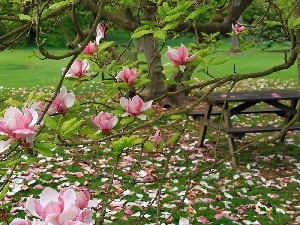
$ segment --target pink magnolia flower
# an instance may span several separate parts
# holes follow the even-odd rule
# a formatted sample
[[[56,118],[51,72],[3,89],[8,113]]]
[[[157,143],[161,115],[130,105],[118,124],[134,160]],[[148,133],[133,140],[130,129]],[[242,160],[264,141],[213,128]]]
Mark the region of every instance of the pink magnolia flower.
[[[16,218],[9,224],[12,225],[31,225],[32,224],[27,218],[25,219]]]
[[[129,115],[140,118],[142,120],[146,120],[146,115],[140,113],[150,108],[152,104],[152,100],[148,102],[145,103],[140,97],[136,95],[131,99],[126,99],[125,97],[121,97],[120,102],[121,106],[126,110],[126,113],[123,114],[122,117],[128,116]]]
[[[90,76],[90,73],[88,73],[89,67],[90,69],[90,65],[89,63],[86,59],[82,61],[83,60],[77,59],[73,62],[73,63],[70,68],[66,74],[66,77],[71,77],[78,78],[86,76]]]
[[[154,135],[153,140],[155,146],[158,146],[160,144],[161,140],[161,134],[160,130],[157,130]]]
[[[118,73],[116,77],[117,81],[123,81],[127,83],[129,85],[134,85],[132,84],[136,81],[138,74],[138,72],[134,69],[124,68],[123,70]]]
[[[95,50],[97,47],[96,43],[94,43],[90,42],[90,44],[89,42],[83,51],[83,53],[87,54],[88,55],[93,55]]]
[[[234,24],[236,25],[232,24],[232,30],[237,34],[239,34],[247,29],[246,28],[244,25],[240,24]]]
[[[207,224],[210,222],[203,216],[199,216],[197,219],[197,221],[203,224]]]
[[[66,87],[63,86],[53,102],[52,103],[47,113],[50,115],[52,115],[58,113],[65,115],[67,109],[73,106],[75,99],[75,95],[72,93],[67,93],[67,91]]]
[[[185,63],[194,59],[195,59],[196,55],[197,54],[191,55],[193,56],[188,57],[188,51],[186,47],[182,44],[181,43],[181,47],[177,50],[174,49],[169,46],[168,45],[168,50],[165,55],[170,60],[176,65],[178,65],[181,71],[183,72],[185,68],[186,68]]]
[[[215,215],[214,218],[217,219],[221,219],[223,216],[223,214],[221,213],[219,213]]]
[[[182,216],[179,221],[179,225],[191,225],[189,221],[190,220],[186,218],[182,218]]]
[[[99,23],[96,29],[96,43],[98,46],[100,41],[103,37],[104,39],[105,33],[105,26],[101,23]]]
[[[33,224],[43,224],[66,225],[72,225],[76,224],[80,225],[89,224],[94,224],[95,222],[92,218],[93,211],[91,209],[96,203],[95,201],[91,201],[89,193],[86,191],[76,193],[73,189],[68,188],[62,189],[59,193],[55,190],[51,188],[47,187],[42,191],[39,199],[28,197],[26,204],[26,208],[31,215],[39,219],[41,221],[34,221]]]
[[[35,125],[38,120],[38,113],[32,108],[28,109],[24,109],[21,112],[17,107],[10,106],[6,111],[3,118],[0,119],[0,134],[9,136],[9,139],[5,141],[0,141],[0,153],[7,149],[12,141],[22,139],[24,144],[27,145],[32,146],[34,139],[36,135],[36,131],[39,126]]]
[[[115,125],[117,124],[118,120],[118,118],[112,114],[107,112],[100,112],[98,115],[93,118],[91,116],[91,119],[92,123],[98,127],[98,131],[95,133],[97,134],[101,132],[110,132]]]

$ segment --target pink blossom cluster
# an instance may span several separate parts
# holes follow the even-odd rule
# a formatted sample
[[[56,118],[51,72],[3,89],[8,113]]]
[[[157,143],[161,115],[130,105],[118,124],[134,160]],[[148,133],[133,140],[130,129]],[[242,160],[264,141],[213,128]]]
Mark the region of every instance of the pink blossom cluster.
[[[49,115],[53,115],[57,113],[64,115],[69,108],[72,107],[75,101],[75,95],[72,93],[68,93],[66,88],[67,87],[63,86],[53,102],[51,104],[47,112]]]
[[[117,74],[116,79],[118,82],[123,81],[129,85],[130,85],[130,86],[134,84],[138,76],[138,72],[134,69],[125,68]]]
[[[75,60],[68,71],[67,70],[66,77],[75,78],[77,78],[88,77],[94,74],[87,71],[90,69],[90,65],[88,61],[87,60],[75,59]],[[96,30],[96,40],[97,41],[88,43],[84,50],[82,51],[87,55],[91,55],[91,56],[95,54],[95,51],[98,47],[100,41],[105,35],[105,27],[104,25],[100,23],[97,27]],[[65,68],[63,68],[63,71],[65,71]]]
[[[137,95],[130,99],[126,99],[125,97],[121,97],[120,101],[120,105],[125,109],[126,112],[121,116],[124,117],[130,115],[138,118],[142,120],[144,120],[146,119],[146,115],[141,113],[150,108],[152,104],[152,100],[148,102],[145,102]]]
[[[22,111],[15,107],[11,106],[6,110],[3,118],[0,118],[0,134],[9,136],[9,139],[5,141],[3,140],[0,141],[0,153],[4,151],[9,148],[10,144],[15,140],[22,140],[22,143],[26,146],[32,146],[36,135],[36,130],[39,128],[36,124],[38,120],[38,115],[37,111],[31,108],[26,108],[22,109]]]
[[[126,112],[121,116],[123,117],[128,116],[132,116],[145,120],[147,116],[141,113],[151,108],[152,102],[153,101],[145,102],[137,95],[132,98],[133,99],[128,99],[124,97],[121,97],[120,103]],[[91,120],[94,125],[98,127],[98,131],[95,133],[97,134],[101,132],[105,132],[104,133],[112,131],[114,126],[118,123],[118,118],[111,113],[101,111],[98,115],[94,116],[91,116]],[[160,141],[159,138],[159,134],[157,133],[155,138],[156,142]]]
[[[87,45],[83,51],[86,55],[94,55],[98,45],[99,45],[101,38],[102,40],[105,36],[105,26],[103,24],[99,23],[96,29],[96,40],[95,42],[91,42],[87,44]]]
[[[234,24],[236,25],[232,24],[232,30],[233,30],[235,34],[239,34],[246,30],[246,27],[244,25],[240,24]]]
[[[70,188],[66,188],[62,189],[59,193],[55,190],[47,186],[42,192],[39,199],[37,199],[30,197],[27,200],[26,205],[26,209],[31,215],[36,218],[31,221],[27,218],[24,219],[16,218],[9,225],[46,225],[50,224],[55,225],[91,225],[95,223],[94,219],[92,217],[94,211],[90,208],[97,204],[97,200],[90,200],[90,194],[86,191],[76,192]]]
[[[161,141],[161,134],[160,130],[156,130],[156,131],[153,137],[153,142],[155,146],[159,146],[159,145]]]
[[[36,134],[38,127],[37,123],[41,114],[45,109],[45,105],[40,101],[38,101],[26,106],[26,107],[21,110],[11,105],[6,111],[3,118],[0,118],[0,135],[4,135],[9,136],[8,140],[0,140],[0,153],[8,149],[13,141],[20,140],[22,141],[22,145],[26,147],[32,147]],[[63,86],[58,94],[48,109],[47,114],[52,115],[58,113],[64,115],[69,108],[73,106],[75,99],[75,95],[72,93],[68,93],[66,87]]]
[[[181,45],[178,50],[174,49],[169,46],[168,45],[168,50],[165,55],[166,55],[166,57],[176,65],[179,66],[180,69],[183,73],[186,67],[186,63],[196,58],[196,54],[192,55],[193,56],[188,56],[188,51],[186,47],[182,44]]]
[[[101,111],[97,116],[93,117],[91,117],[91,120],[94,125],[98,127],[98,131],[95,133],[97,134],[101,132],[108,132],[112,131],[113,127],[117,124],[118,120],[118,118],[111,113]]]

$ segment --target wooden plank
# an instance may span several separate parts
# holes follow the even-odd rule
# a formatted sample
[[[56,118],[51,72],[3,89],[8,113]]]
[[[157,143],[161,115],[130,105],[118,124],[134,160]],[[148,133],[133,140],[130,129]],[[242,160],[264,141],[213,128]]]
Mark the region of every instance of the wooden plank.
[[[285,100],[300,99],[300,90],[287,90],[276,89],[272,90],[261,91],[241,92],[231,92],[228,97],[226,97],[228,93],[212,93],[208,96],[206,100],[209,102],[216,104],[222,104],[226,99],[228,103],[229,102],[245,102],[264,101]]]
[[[232,112],[231,115],[240,114],[244,114],[261,113],[281,113],[282,117],[284,115],[284,111],[280,109],[276,108],[259,108],[255,109],[247,109],[234,114]],[[194,111],[190,113],[190,116],[197,117],[203,117],[205,113],[204,111]],[[222,113],[222,111],[220,110],[213,110],[211,113],[211,115],[221,115]]]
[[[236,127],[226,128],[222,128],[222,131],[228,134],[239,135],[237,134],[254,133],[271,132],[276,132],[281,131],[283,126],[274,127],[272,126],[254,126],[252,127]],[[294,124],[288,129],[289,131],[296,130],[300,130],[300,124]]]

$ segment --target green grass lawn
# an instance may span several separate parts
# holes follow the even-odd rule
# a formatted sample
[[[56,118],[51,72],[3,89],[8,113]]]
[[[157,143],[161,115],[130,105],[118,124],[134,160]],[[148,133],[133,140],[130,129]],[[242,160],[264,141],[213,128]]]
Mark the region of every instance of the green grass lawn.
[[[256,220],[263,224],[283,224],[292,225],[299,221],[299,185],[300,181],[299,132],[288,133],[285,143],[267,143],[274,134],[250,134],[237,143],[240,147],[255,140],[257,146],[239,154],[240,166],[235,168],[230,163],[228,142],[226,136],[209,130],[205,147],[198,147],[199,122],[191,119],[178,144],[168,144],[164,148],[148,149],[137,144],[127,147],[118,158],[112,149],[112,140],[101,141],[95,136],[86,136],[86,131],[97,131],[90,121],[90,116],[100,111],[108,111],[101,103],[90,107],[83,103],[79,111],[70,109],[65,116],[58,115],[54,116],[56,121],[64,121],[73,116],[84,121],[79,132],[64,140],[54,130],[51,137],[59,146],[52,150],[53,156],[36,155],[31,160],[18,163],[17,168],[11,179],[9,194],[0,201],[0,209],[10,220],[17,217],[24,218],[28,213],[23,211],[27,196],[38,197],[44,187],[49,186],[57,190],[64,187],[71,187],[79,191],[83,187],[88,189],[93,199],[98,199],[102,201],[95,209],[95,219],[97,220],[103,211],[103,202],[108,202],[104,224],[130,224],[155,224],[157,219],[160,223],[177,225],[181,218],[189,218],[191,224],[202,224],[198,221],[204,216],[212,224],[251,224]],[[24,49],[13,52],[0,52],[0,62],[5,71],[0,69],[1,83],[1,112],[7,106],[2,104],[7,97],[22,101],[26,99],[33,86],[39,85],[39,91],[49,92],[49,85],[54,85],[61,74],[61,68],[65,67],[67,61],[40,61],[34,57],[28,58],[32,54],[31,50]],[[272,52],[263,52],[259,48],[237,55],[231,56],[233,61],[222,65],[219,69],[211,72],[217,76],[221,76],[232,73],[232,62],[236,65],[238,70],[247,72],[265,69],[282,59],[282,53]],[[251,79],[241,82],[235,87],[239,90],[249,90],[262,88],[298,88],[298,82],[289,69],[285,74],[271,77],[275,79]],[[77,100],[81,103],[101,101],[102,96],[106,95],[108,90],[96,79],[74,89]],[[167,142],[176,133],[180,131],[187,117],[183,114],[181,119],[166,118],[152,125],[160,128],[163,142]],[[267,115],[260,118],[248,117],[234,120],[236,124],[249,123],[265,123],[278,120],[276,116]],[[151,137],[155,130],[152,126],[134,132],[136,138]],[[270,211],[259,214],[254,206],[258,203],[268,206]],[[1,183],[7,172],[7,164],[0,161]],[[228,57],[225,45],[215,54],[219,57]],[[155,116],[167,111],[158,106],[153,106]],[[128,126],[137,127],[145,122],[137,119]],[[223,159],[224,162],[213,166],[213,163]],[[65,50],[52,50],[62,54]],[[125,211],[127,206],[131,209],[132,213]],[[94,142],[85,143],[94,137]],[[65,143],[77,143],[69,146]],[[257,65],[264,60],[263,65]],[[47,133],[49,129],[41,131]],[[166,177],[162,176],[166,170]],[[215,218],[216,214],[222,217]]]
[[[284,63],[285,54],[279,51],[269,52],[260,50],[255,48],[256,49],[250,49],[246,51],[239,54],[229,54],[225,52],[218,52],[213,56],[216,56],[216,61],[229,57],[230,59],[225,63],[221,65],[212,66],[209,70],[210,75],[217,78],[235,74],[245,74],[255,72],[260,72],[268,69],[274,66]],[[291,79],[298,80],[297,70],[296,65],[294,65],[286,70],[282,70],[272,74],[267,77],[267,79],[280,79],[282,80],[287,79]],[[197,74],[197,72],[193,74],[202,80],[204,78],[209,79],[210,77],[202,73]]]
[[[41,60],[34,56],[33,48],[29,48],[25,49],[6,50],[0,54],[0,64],[1,68],[0,73],[1,80],[0,85],[6,88],[20,88],[29,87],[37,85],[45,86],[50,85],[55,85],[58,81],[62,72],[62,68],[67,67],[68,59],[61,60],[57,61],[53,60]],[[230,57],[230,59],[226,63],[209,68],[210,75],[214,77],[224,77],[228,75],[234,74],[234,67],[235,65],[236,70],[235,72],[241,74],[252,72],[257,72],[265,70],[271,67],[284,62],[284,54],[281,50],[288,50],[288,44],[274,45],[266,51],[262,51],[260,47],[252,47],[238,55],[228,54],[230,47],[230,40],[224,40],[223,42],[213,55],[216,57],[215,61]],[[297,80],[298,78],[296,64],[287,70],[283,70],[268,76],[268,79],[278,79],[283,80],[290,79]],[[193,77],[201,79],[212,79],[209,76],[199,71],[203,67],[201,66],[193,72]],[[64,54],[69,51],[65,49],[49,49],[50,54]],[[162,62],[164,66],[168,61],[164,55],[166,49],[164,49],[162,53]],[[139,54],[139,59],[144,60],[143,54]],[[208,56],[209,58],[213,56]],[[101,80],[97,78],[96,80]]]
[[[6,50],[0,53],[0,62],[1,68],[0,75],[1,79],[0,86],[3,86],[5,88],[19,88],[30,87],[34,86],[39,85],[43,86],[56,85],[62,73],[62,69],[67,65],[68,59],[58,61],[54,60],[41,60],[37,58],[34,54],[34,48],[25,48],[27,49]],[[52,49],[48,51],[53,54],[65,54],[69,50],[63,49],[59,50],[55,49]]]

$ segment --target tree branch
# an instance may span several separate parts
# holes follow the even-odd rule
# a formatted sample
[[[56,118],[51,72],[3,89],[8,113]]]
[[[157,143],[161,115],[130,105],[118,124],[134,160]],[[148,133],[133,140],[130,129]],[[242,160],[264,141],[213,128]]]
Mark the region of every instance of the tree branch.
[[[134,22],[124,18],[120,16],[118,16],[118,14],[114,12],[112,12],[103,8],[101,11],[101,16],[108,21],[112,22],[112,23],[117,25],[124,29],[132,32],[138,27],[137,23]],[[91,0],[85,0],[83,1],[82,2],[82,7],[83,7],[89,10],[94,13],[97,13],[99,6]]]

